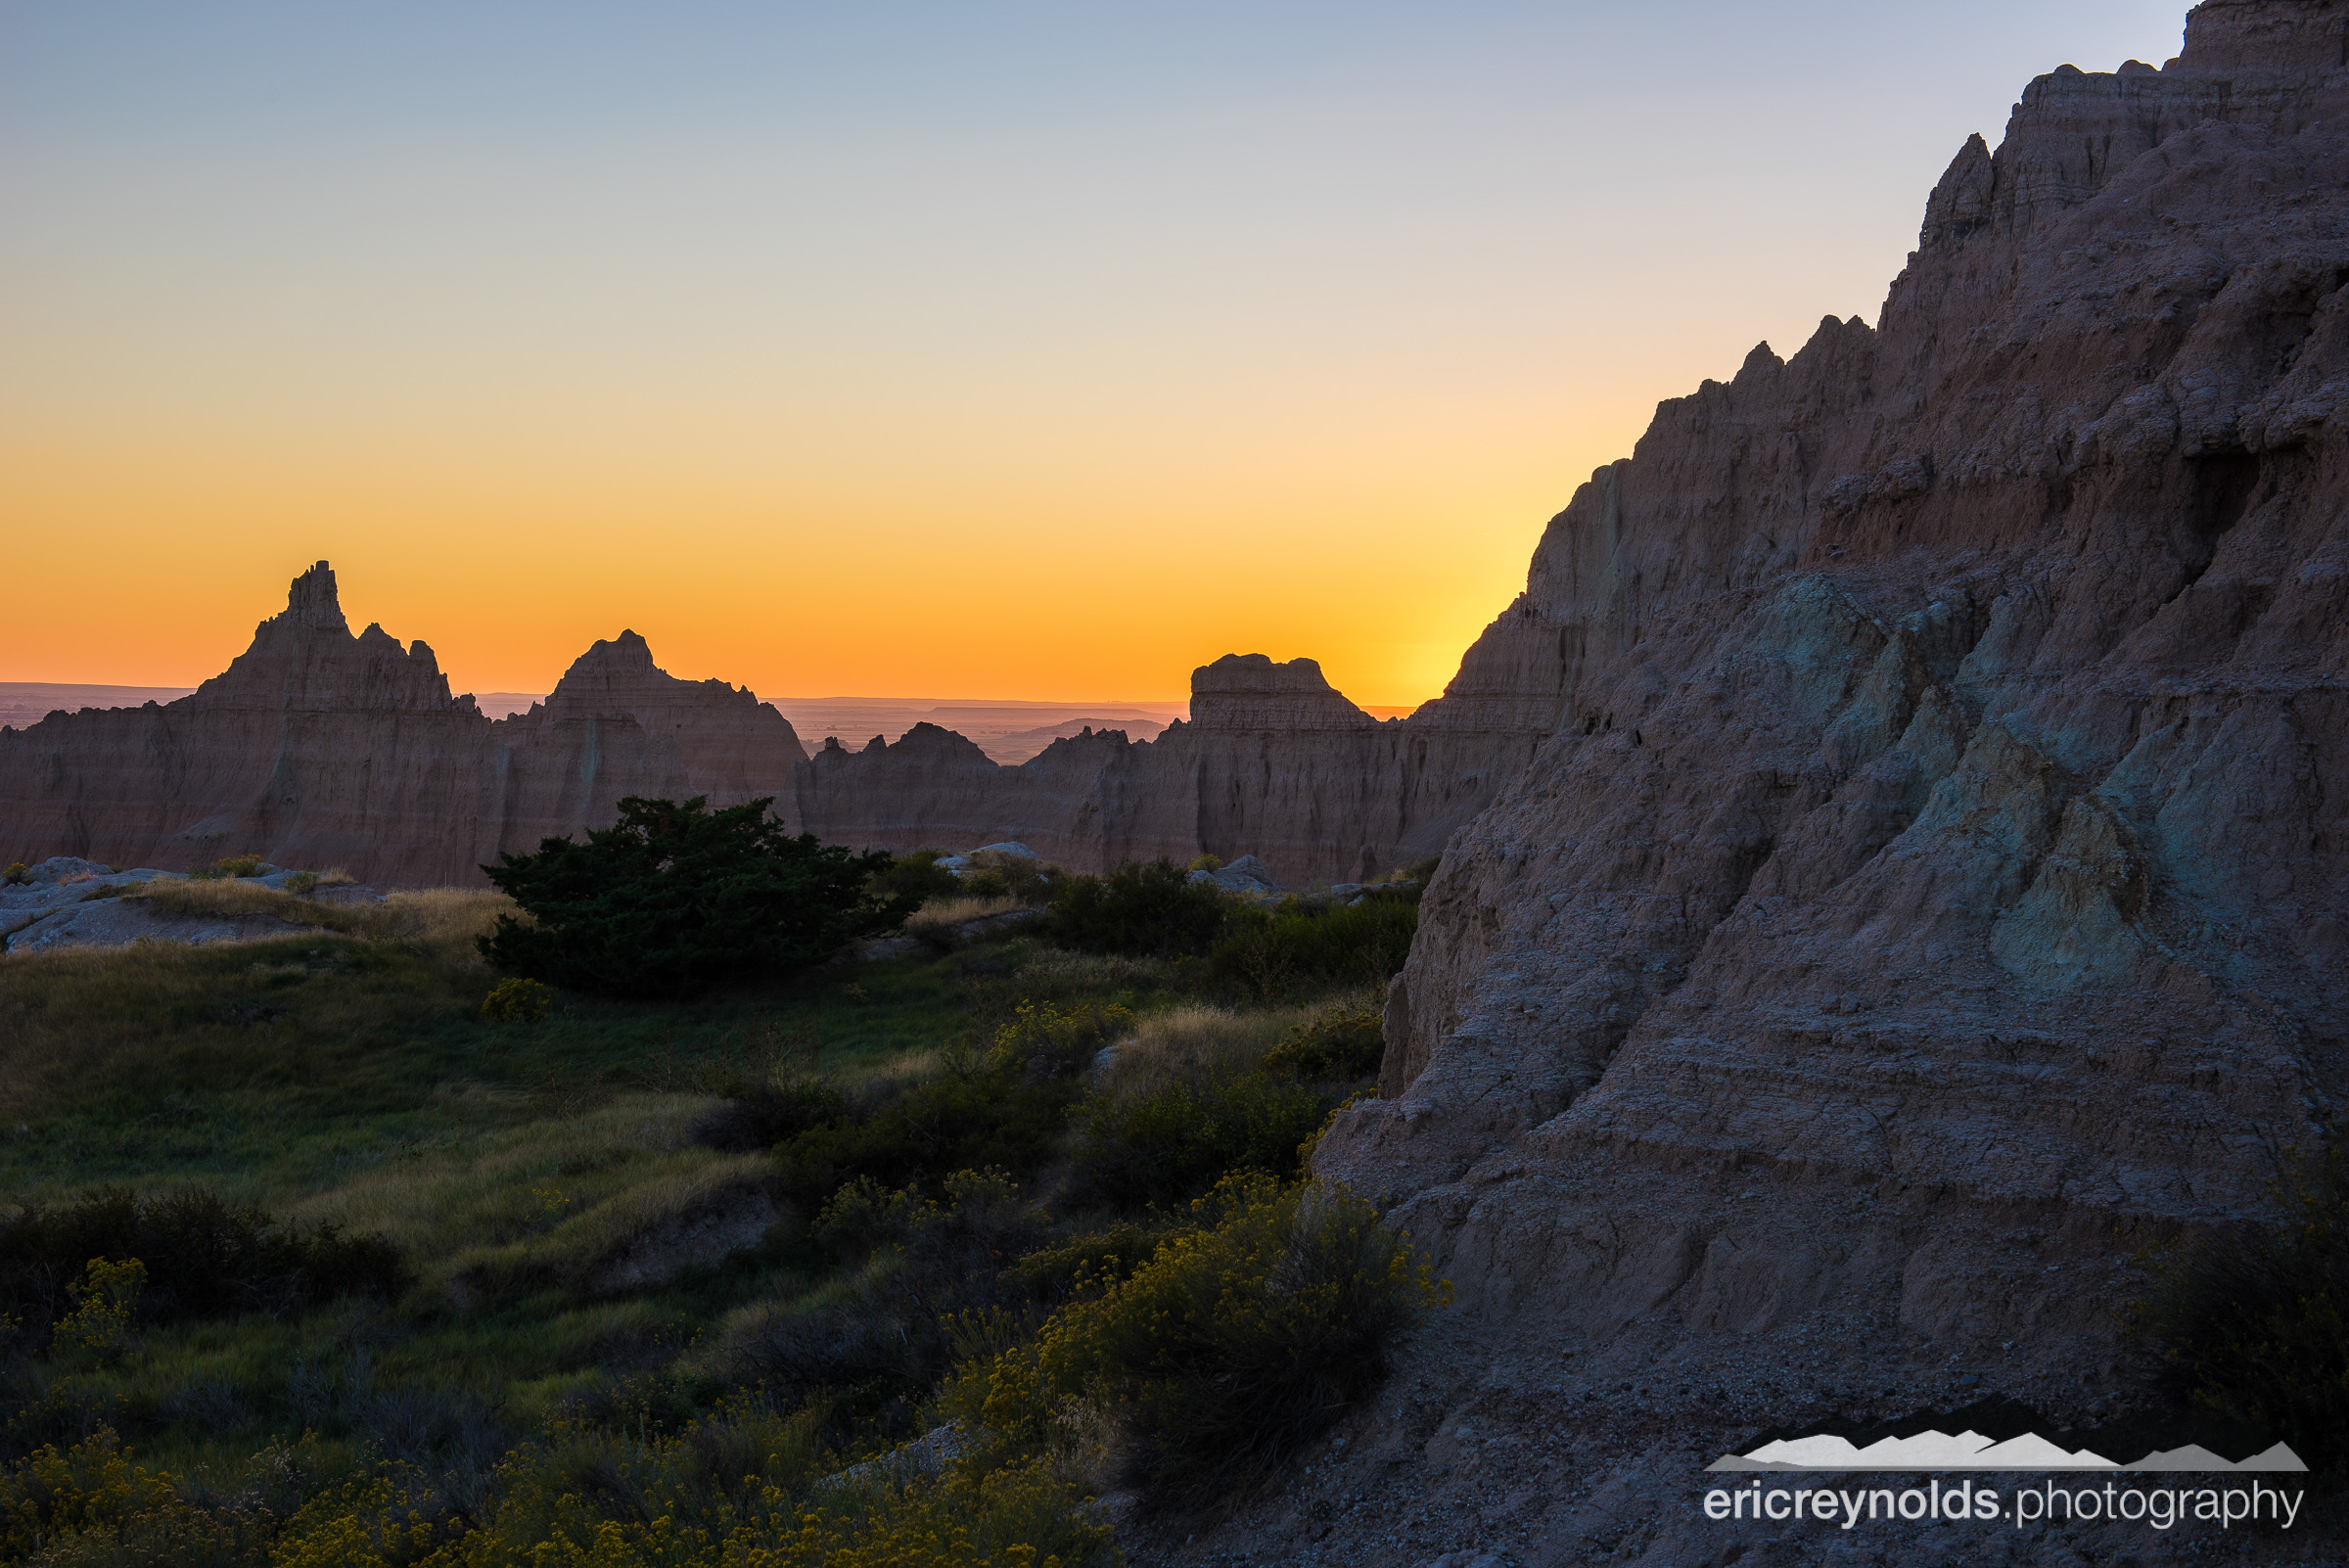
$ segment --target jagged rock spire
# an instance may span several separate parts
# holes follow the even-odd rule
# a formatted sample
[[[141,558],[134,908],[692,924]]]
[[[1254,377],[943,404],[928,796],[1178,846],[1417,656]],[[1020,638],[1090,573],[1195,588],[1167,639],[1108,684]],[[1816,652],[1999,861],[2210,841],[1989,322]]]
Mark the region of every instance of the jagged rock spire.
[[[340,605],[336,576],[328,561],[320,560],[292,580],[285,617],[296,624],[318,629],[348,630],[347,623]]]

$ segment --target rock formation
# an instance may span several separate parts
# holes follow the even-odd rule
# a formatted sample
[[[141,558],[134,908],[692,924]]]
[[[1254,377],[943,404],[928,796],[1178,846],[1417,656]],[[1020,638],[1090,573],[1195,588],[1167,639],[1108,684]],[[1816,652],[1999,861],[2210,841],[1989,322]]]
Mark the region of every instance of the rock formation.
[[[746,689],[668,676],[633,631],[593,645],[541,705],[495,722],[449,689],[424,642],[405,648],[376,625],[352,636],[322,562],[295,581],[286,612],[262,623],[247,653],[191,696],[168,704],[55,715],[22,730],[0,729],[0,862],[57,854],[173,867],[237,852],[347,868],[378,885],[480,882],[479,864],[543,839],[608,825],[625,795],[707,796],[719,805],[771,796],[783,820],[838,843],[903,850],[1023,840],[1061,863],[1097,870],[1129,858],[1262,855],[1284,883],[1333,882],[1432,855],[1554,726],[1554,705],[1518,693],[1506,704],[1456,694],[1405,720],[1376,721],[1329,686],[1313,661],[1231,655],[1194,671],[1194,717],[1148,742],[1098,729],[1059,739],[1019,766],[1000,765],[964,736],[929,723],[852,751],[832,740],[809,760],[788,721]]]
[[[800,775],[797,805],[801,821],[829,840],[905,850],[1016,838],[1060,863],[1092,870],[1134,858],[1259,855],[1284,884],[1329,883],[1432,856],[1555,727],[1555,707],[1528,694],[1505,706],[1451,695],[1405,719],[1378,721],[1335,691],[1310,658],[1281,663],[1256,654],[1227,656],[1193,671],[1191,716],[1150,742],[1129,742],[1122,731],[1096,731],[1058,741],[1018,767],[998,767],[971,741],[933,725],[918,725],[893,745],[876,739],[859,751],[827,744]]]
[[[294,580],[285,612],[261,623],[249,650],[192,695],[166,705],[55,715],[23,730],[0,730],[0,863],[65,853],[107,863],[177,866],[249,851],[285,863],[340,866],[382,886],[480,882],[479,864],[551,835],[609,824],[622,796],[710,794],[718,805],[755,797],[763,781],[783,786],[805,754],[787,722],[744,689],[673,679],[655,668],[642,640],[629,631],[583,654],[543,707],[505,721],[488,720],[468,696],[452,697],[430,648],[419,640],[405,649],[376,624],[353,636],[340,608],[333,573],[323,561]]]
[[[1758,347],[1734,379],[1663,405],[1632,458],[1597,473],[1541,541],[1525,595],[1468,655],[1451,700],[1561,713],[1559,731],[1451,845],[1389,1005],[1382,1097],[1343,1115],[1317,1165],[1394,1199],[1462,1292],[1462,1316],[1414,1367],[1438,1407],[1366,1416],[1358,1443],[1454,1458],[1471,1404],[1510,1430],[1561,1442],[1546,1410],[1607,1393],[1573,1440],[1617,1453],[1577,1478],[1590,1501],[1523,1499],[1485,1528],[1607,1539],[1648,1562],[1721,1560],[1679,1481],[1657,1487],[1665,1521],[1636,1526],[1622,1490],[1713,1431],[2013,1396],[2069,1422],[2099,1412],[2137,1244],[2261,1211],[2281,1150],[2311,1144],[2349,1087],[2349,2],[2215,0],[2194,9],[2179,60],[2093,75],[2067,67],[2030,85],[1996,155],[1977,137],[1951,163],[1877,325],[1829,319],[1790,360]],[[1427,1507],[1458,1486],[1418,1471]]]
[[[63,715],[0,737],[0,859],[65,853],[169,865],[209,845],[351,865],[376,882],[457,878],[495,850],[598,820],[621,792],[766,794],[826,838],[905,847],[1017,839],[1064,862],[1258,853],[1283,882],[1331,881],[1448,848],[1409,964],[1389,992],[1382,1095],[1341,1115],[1316,1165],[1388,1199],[1460,1290],[1460,1309],[1352,1425],[1319,1500],[1345,1503],[1346,1463],[1374,1468],[1379,1501],[1328,1540],[1317,1503],[1243,1513],[1218,1545],[1371,1561],[1447,1510],[1512,1550],[1541,1534],[1656,1562],[1727,1561],[1687,1503],[1698,1466],[1765,1425],[1895,1416],[1995,1393],[2073,1423],[2110,1413],[2117,1316],[2138,1244],[2262,1212],[2282,1152],[2316,1142],[2349,1078],[2349,0],[2206,0],[2176,61],[2032,82],[1996,151],[1972,138],[1929,196],[1917,247],[1874,324],[1828,319],[1791,359],[1758,347],[1732,380],[1664,404],[1631,458],[1599,471],[1546,530],[1522,595],[1470,650],[1446,696],[1402,722],[1374,722],[1301,662],[1230,657],[1195,673],[1193,717],[1149,744],[1092,731],[1008,769],[944,729],[809,758],[741,691],[662,677],[637,640],[597,645],[542,710],[496,727],[448,693],[427,648],[346,631],[322,566],[226,675],[169,707]]]
[[[491,726],[491,768],[500,792],[495,814],[498,850],[532,849],[544,837],[608,826],[622,797],[708,798],[715,806],[773,796],[787,821],[790,816],[790,778],[807,757],[788,720],[748,691],[720,680],[685,681],[659,669],[644,639],[624,629],[616,639],[596,642],[571,666],[545,703]]]

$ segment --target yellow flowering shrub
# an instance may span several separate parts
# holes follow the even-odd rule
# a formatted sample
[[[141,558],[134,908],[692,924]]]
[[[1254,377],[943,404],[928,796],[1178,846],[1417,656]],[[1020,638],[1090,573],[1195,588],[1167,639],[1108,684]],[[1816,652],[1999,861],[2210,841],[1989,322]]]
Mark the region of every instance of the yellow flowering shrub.
[[[1290,1186],[1250,1174],[1229,1178],[1193,1206],[1194,1227],[1162,1242],[1150,1259],[1122,1278],[1113,1265],[1079,1280],[1078,1299],[1054,1314],[1034,1343],[1009,1348],[965,1372],[945,1399],[1010,1443],[1050,1444],[1056,1428],[1082,1427],[1090,1413],[1111,1412],[1130,1445],[1129,1458],[1155,1483],[1173,1495],[1196,1497],[1239,1485],[1318,1431],[1385,1375],[1385,1349],[1399,1330],[1450,1298],[1405,1237],[1383,1224],[1375,1209],[1341,1185],[1315,1181]]]
[[[134,1258],[115,1263],[100,1257],[88,1260],[81,1279],[68,1287],[77,1303],[55,1326],[56,1340],[106,1360],[118,1357],[129,1347],[139,1300],[148,1276],[144,1263]]]
[[[202,1506],[181,1497],[172,1477],[132,1464],[114,1430],[101,1426],[90,1437],[67,1449],[44,1446],[0,1475],[0,1564],[35,1560],[46,1568],[258,1568],[277,1521],[263,1508],[254,1505]]]
[[[537,981],[525,978],[509,978],[499,982],[486,995],[480,1012],[485,1021],[528,1025],[541,1022],[550,1017],[553,1009],[554,993],[549,987]]]
[[[296,1514],[270,1558],[272,1568],[1082,1568],[1108,1561],[1108,1528],[1084,1515],[1082,1496],[1035,1459],[991,1466],[950,1465],[942,1476],[843,1478],[817,1444],[820,1409],[778,1414],[748,1404],[671,1434],[632,1438],[581,1426],[561,1426],[511,1455],[500,1469],[495,1499],[461,1534],[434,1508],[416,1473],[392,1470],[323,1495]]]
[[[62,1451],[53,1445],[38,1450],[0,1478],[0,1555],[15,1562],[86,1530],[116,1530],[138,1516],[169,1505],[176,1495],[169,1479],[131,1465],[112,1428],[102,1427],[87,1440]]]
[[[647,1514],[590,1519],[584,1511],[534,1541],[496,1518],[436,1563],[452,1568],[1078,1568],[1111,1560],[1108,1527],[1082,1514],[1082,1496],[1036,1459],[982,1469],[957,1464],[936,1479],[803,1494],[769,1483],[744,1493],[727,1511],[715,1512],[664,1499]]]
[[[438,1568],[461,1560],[450,1552],[464,1544],[462,1519],[444,1505],[416,1467],[386,1465],[370,1476],[350,1480],[313,1496],[289,1520],[268,1560],[272,1568]]]
[[[1084,1005],[1066,1009],[1053,1002],[1021,1001],[1010,1020],[997,1029],[986,1064],[994,1072],[1018,1071],[1040,1059],[1057,1067],[1075,1067],[1103,1043],[1132,1028],[1132,1011],[1121,1005]]]

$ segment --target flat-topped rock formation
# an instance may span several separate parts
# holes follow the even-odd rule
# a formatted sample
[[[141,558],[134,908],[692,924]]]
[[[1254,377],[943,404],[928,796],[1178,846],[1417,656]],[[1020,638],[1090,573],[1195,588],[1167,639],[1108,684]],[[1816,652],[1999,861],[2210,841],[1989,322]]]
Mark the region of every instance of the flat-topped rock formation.
[[[2069,1421],[2095,1414],[2142,1241],[2265,1210],[2281,1149],[2314,1144],[2349,1078],[2349,5],[2336,0],[2216,0],[2193,11],[2181,59],[2099,75],[2064,68],[2028,88],[1997,152],[1970,141],[1930,197],[1918,247],[1875,325],[1829,319],[1791,359],[1759,347],[1732,381],[1664,404],[1632,458],[1599,472],[1545,533],[1524,597],[1470,653],[1450,702],[1560,711],[1560,730],[1455,841],[1425,900],[1419,943],[1389,999],[1382,1097],[1342,1115],[1318,1167],[1393,1198],[1458,1286],[1466,1313],[1421,1373],[1576,1398],[1638,1381],[1652,1431],[1818,1419],[1843,1408],[1967,1398],[1956,1375]],[[1709,1561],[1725,1538],[1670,1523],[1643,1561]]]

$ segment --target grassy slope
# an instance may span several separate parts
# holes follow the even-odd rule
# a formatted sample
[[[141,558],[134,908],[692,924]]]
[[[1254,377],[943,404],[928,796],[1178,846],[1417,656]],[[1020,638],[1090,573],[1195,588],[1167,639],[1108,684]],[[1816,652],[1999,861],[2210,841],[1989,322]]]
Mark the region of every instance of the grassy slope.
[[[556,1019],[534,1027],[483,1023],[479,1005],[493,980],[469,947],[499,902],[476,898],[413,912],[399,936],[363,938],[324,931],[270,943],[193,949],[164,945],[35,955],[0,966],[0,1188],[17,1201],[51,1200],[108,1182],[151,1188],[195,1181],[288,1217],[391,1231],[418,1265],[423,1283],[393,1308],[345,1307],[289,1321],[250,1318],[152,1332],[136,1364],[78,1378],[73,1402],[110,1412],[150,1462],[231,1471],[269,1439],[320,1425],[334,1450],[336,1423],[315,1413],[367,1378],[378,1395],[406,1386],[459,1392],[497,1413],[506,1431],[529,1430],[563,1398],[667,1360],[732,1306],[809,1286],[776,1259],[744,1254],[627,1296],[601,1296],[564,1269],[675,1215],[762,1161],[694,1145],[689,1126],[730,1081],[808,1067],[844,1082],[874,1075],[926,1076],[946,1041],[984,1037],[1024,997],[1154,1003],[1166,981],[1157,965],[1068,956],[1015,942],[971,954],[870,963],[686,1005],[570,1000]],[[461,1302],[450,1280],[500,1261],[545,1264],[543,1281]]]

